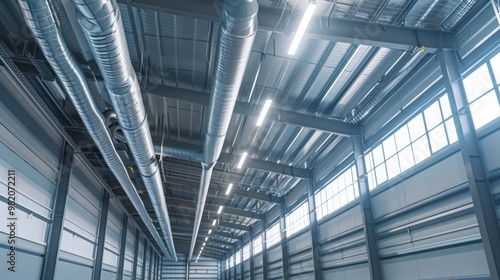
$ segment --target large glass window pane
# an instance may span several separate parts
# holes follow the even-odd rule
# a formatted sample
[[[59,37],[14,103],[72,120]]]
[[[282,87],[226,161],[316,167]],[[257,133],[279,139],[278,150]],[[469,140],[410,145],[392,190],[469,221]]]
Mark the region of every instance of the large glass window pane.
[[[434,102],[432,105],[427,108],[424,112],[425,120],[427,125],[427,129],[430,130],[442,122],[442,119],[439,104],[438,102]]]
[[[260,235],[254,239],[253,242],[253,255],[255,255],[261,252],[262,250],[262,235]]]
[[[374,160],[374,165],[377,166],[384,161],[384,157],[382,145],[381,144],[372,151],[372,155]]]
[[[346,188],[347,196],[347,201],[349,202],[354,200],[355,198],[354,190],[353,185],[350,185],[350,186]]]
[[[365,160],[366,168],[368,171],[372,169],[372,163],[371,152],[365,155]]]
[[[375,169],[376,175],[377,185],[379,185],[387,180],[387,175],[385,165],[386,164],[382,164]]]
[[[434,129],[429,132],[429,137],[432,150],[433,153],[437,152],[448,144],[447,140],[446,135],[445,129],[443,124],[441,124]]]
[[[332,187],[332,194],[334,195],[339,192],[338,182],[339,181],[335,180],[330,184]]]
[[[397,146],[398,151],[400,151],[410,144],[410,139],[408,130],[407,125],[405,125],[399,129],[395,134],[395,138]]]
[[[422,161],[430,156],[429,144],[428,143],[427,137],[424,136],[419,139],[412,144],[415,161],[416,165]]]
[[[494,74],[497,84],[500,84],[500,53],[495,56],[495,57],[491,59],[491,65],[493,69]]]
[[[448,95],[446,94],[444,94],[440,99],[441,108],[444,120],[451,116],[452,112],[451,113],[451,108],[449,102]]]
[[[359,183],[360,182],[356,181],[353,186],[354,188],[354,193],[356,198],[359,197]]]
[[[470,103],[470,108],[474,123],[476,129],[478,129],[496,118],[500,116],[500,109],[497,98],[494,91],[492,91],[487,94],[471,104]]]
[[[411,141],[414,141],[424,134],[426,132],[423,120],[422,114],[419,114],[413,118],[408,124],[408,125]]]
[[[392,157],[386,161],[387,172],[388,174],[388,179],[391,179],[399,174],[400,174],[400,172],[398,158],[397,156],[394,156]]]
[[[333,199],[333,207],[334,211],[340,208],[341,207],[340,198],[339,194],[338,194],[334,196]]]
[[[344,189],[346,185],[345,183],[345,179],[344,174],[342,174],[336,179],[337,181],[339,190],[343,189],[343,187]]]
[[[327,206],[326,209],[325,215],[332,213],[334,211],[333,202],[333,194],[326,203]]]
[[[412,148],[413,147],[409,146],[407,147],[398,153],[399,160],[400,162],[401,172],[403,172],[407,170],[413,166],[414,164],[414,159],[413,155]]]
[[[393,135],[390,135],[383,143],[383,145],[385,158],[388,158],[395,154],[397,152],[395,140]]]
[[[471,74],[464,79],[464,84],[467,97],[468,101],[471,102],[473,101],[493,87],[489,72],[486,64],[484,64],[476,70]]]
[[[340,199],[340,205],[341,207],[347,204],[347,194],[345,189],[340,192],[339,193],[338,195]]]
[[[352,184],[353,182],[353,177],[351,171],[351,169],[348,169],[344,174],[345,181],[345,185],[348,186]]]
[[[458,139],[455,124],[453,118],[451,118],[444,124],[446,124],[446,128],[448,137],[450,144],[451,144],[457,141]]]
[[[374,171],[371,171],[367,173],[368,183],[369,189],[371,190],[377,187],[375,178]]]

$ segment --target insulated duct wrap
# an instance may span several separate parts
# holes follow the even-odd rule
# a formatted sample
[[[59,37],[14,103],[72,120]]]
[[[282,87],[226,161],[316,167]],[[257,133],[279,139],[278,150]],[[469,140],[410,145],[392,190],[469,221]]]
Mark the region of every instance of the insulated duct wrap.
[[[202,171],[194,224],[192,240],[188,259],[191,260],[195,247],[212,173],[213,167],[220,156],[233,111],[254,41],[258,26],[257,21],[258,4],[256,0],[226,0],[223,4],[223,13],[221,19],[217,53],[215,64],[214,80],[212,86],[207,127],[204,142]]]
[[[49,63],[57,75],[61,83],[68,94],[88,131],[101,153],[108,166],[119,182],[144,223],[165,255],[170,254],[165,246],[145,208],[141,199],[129,177],[126,169],[117,152],[114,147],[112,139],[107,129],[107,125],[102,115],[94,101],[89,87],[84,74],[70,51],[59,30],[47,0],[19,0],[21,10],[28,26]]]
[[[150,198],[172,259],[177,261],[163,185],[161,179],[158,161],[156,159],[140,88],[137,77],[131,63],[124,30],[118,5],[115,0],[72,0],[77,9],[78,18],[100,70],[114,107],[117,118],[138,168]]]

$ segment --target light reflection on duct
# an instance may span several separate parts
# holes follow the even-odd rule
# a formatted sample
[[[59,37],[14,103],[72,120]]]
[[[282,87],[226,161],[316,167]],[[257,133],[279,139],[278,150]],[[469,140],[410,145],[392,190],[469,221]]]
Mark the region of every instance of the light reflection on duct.
[[[219,44],[215,64],[214,81],[212,85],[211,96],[209,106],[209,116],[205,135],[201,178],[192,237],[188,260],[192,259],[210,183],[213,168],[221,153],[233,111],[254,41],[257,29],[257,20],[258,4],[256,0],[241,0],[237,1],[224,1],[219,34]]]
[[[88,131],[101,153],[108,166],[117,179],[147,228],[166,256],[169,252],[157,231],[141,199],[129,177],[126,169],[117,152],[114,147],[112,139],[107,129],[107,124],[94,101],[88,84],[82,71],[69,49],[56,24],[56,22],[49,5],[46,0],[19,0],[20,7],[27,24],[46,58],[58,77],[73,103],[77,111]]]
[[[156,159],[140,88],[135,71],[132,66],[122,22],[119,7],[115,0],[72,0],[77,9],[77,16],[102,75],[116,114],[119,123],[138,168],[154,209],[169,251],[171,259],[177,261],[163,185],[161,179],[158,161]]]

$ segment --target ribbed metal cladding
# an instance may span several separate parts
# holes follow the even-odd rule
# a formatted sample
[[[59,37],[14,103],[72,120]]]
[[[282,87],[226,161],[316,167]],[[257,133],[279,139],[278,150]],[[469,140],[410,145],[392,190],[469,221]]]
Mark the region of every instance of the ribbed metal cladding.
[[[77,9],[78,19],[91,48],[92,52],[100,70],[114,107],[117,118],[138,168],[150,198],[172,259],[177,260],[166,201],[158,163],[156,159],[140,88],[134,68],[132,67],[118,4],[114,1],[104,0],[72,0]]]
[[[256,0],[228,0],[223,2],[223,13],[221,19],[215,70],[211,93],[212,93],[209,105],[209,115],[204,142],[202,171],[194,224],[192,240],[188,259],[191,260],[195,247],[212,173],[212,169],[221,153],[241,84],[250,55],[258,26],[257,21],[258,4]]]
[[[392,80],[375,96],[364,106],[359,110],[358,110],[355,115],[350,122],[354,123],[359,123],[363,119],[399,84],[424,57],[424,54],[419,51],[415,51],[410,59],[398,72],[397,76]],[[477,0],[463,0],[460,4],[446,19],[441,26],[442,30],[448,31],[452,29],[465,15],[472,7]]]
[[[89,133],[99,149],[109,167],[119,182],[143,221],[155,240],[159,245],[165,255],[170,254],[157,231],[141,199],[129,177],[125,167],[113,145],[113,141],[109,133],[104,119],[93,99],[89,86],[83,73],[64,40],[56,24],[54,17],[46,0],[20,0],[19,3],[24,17],[28,26],[45,56],[58,77],[69,96]]]

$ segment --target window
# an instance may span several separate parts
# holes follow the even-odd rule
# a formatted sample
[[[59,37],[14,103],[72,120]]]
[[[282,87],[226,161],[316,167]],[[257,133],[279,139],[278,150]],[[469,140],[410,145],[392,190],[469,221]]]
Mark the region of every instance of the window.
[[[226,269],[229,269],[230,267],[230,259],[228,259],[230,258],[226,259]]]
[[[273,245],[279,242],[281,239],[280,225],[281,224],[277,223],[275,225],[269,228],[266,232],[266,248],[270,248]]]
[[[262,252],[262,235],[260,235],[254,239],[252,243],[253,243],[253,254],[254,256],[259,253]]]
[[[318,220],[342,207],[359,196],[357,178],[356,168],[354,165],[335,178],[332,182],[328,184],[321,190],[315,194],[316,210],[316,215]],[[309,225],[309,221],[308,221],[306,226]],[[380,156],[378,153],[376,157]],[[287,236],[289,234],[287,229]]]
[[[435,153],[446,146],[457,141],[457,136],[449,102],[447,94],[445,94],[412,119],[393,134],[388,136],[383,142],[374,148],[365,157],[367,171],[367,179],[370,190],[402,173],[417,164],[428,158],[431,154]]]
[[[234,264],[234,255],[231,255],[228,261],[229,261],[229,268],[232,268]]]
[[[235,255],[235,265],[239,265],[241,262],[241,250],[238,250]]]
[[[250,257],[250,244],[248,244],[243,247],[243,261],[245,261],[249,259]]]
[[[476,129],[478,129],[500,116],[500,108],[498,99],[494,87],[493,80],[496,80],[497,85],[494,86],[498,89],[498,79],[500,75],[500,66],[497,65],[500,63],[500,54],[498,54],[489,62],[485,63],[473,72],[464,78],[464,85],[467,99],[470,105],[470,109],[474,124]],[[490,63],[492,71],[487,67]]]
[[[302,204],[296,209],[286,216],[285,220],[286,228],[286,236],[288,237],[292,235],[302,229],[310,225],[308,203],[307,201]]]

